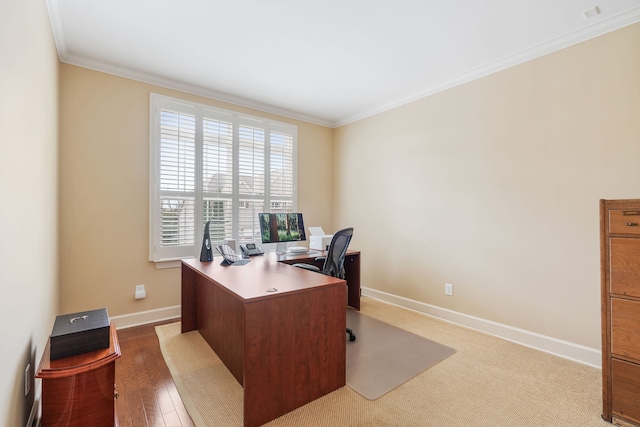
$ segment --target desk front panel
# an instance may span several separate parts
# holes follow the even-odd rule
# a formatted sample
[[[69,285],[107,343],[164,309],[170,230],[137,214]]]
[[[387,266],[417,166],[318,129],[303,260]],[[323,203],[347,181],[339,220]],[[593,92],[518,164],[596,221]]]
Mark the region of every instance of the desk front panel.
[[[236,296],[223,287],[207,280],[203,276],[198,276],[197,283],[197,328],[201,335],[216,353],[241,385],[244,385],[244,345],[245,311],[244,303]]]
[[[324,287],[302,293],[290,294],[246,305],[245,373],[244,377],[245,405],[245,425],[261,425],[335,390],[346,384],[346,312],[344,302],[346,298],[346,288],[342,283],[331,287]]]
[[[181,274],[182,278],[182,302],[181,309],[182,313],[181,332],[185,333],[190,331],[197,330],[227,367],[241,385],[243,384],[244,344],[244,301],[211,278],[201,274],[195,269],[183,262]]]

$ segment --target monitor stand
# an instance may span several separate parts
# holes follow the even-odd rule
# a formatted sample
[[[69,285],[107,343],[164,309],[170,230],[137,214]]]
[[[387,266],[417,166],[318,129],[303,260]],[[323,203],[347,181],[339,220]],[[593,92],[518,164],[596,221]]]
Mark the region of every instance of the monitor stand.
[[[292,253],[306,253],[308,252],[308,248],[304,246],[292,246],[288,248],[287,247],[287,252]]]
[[[276,247],[275,252],[278,254],[285,254],[287,251],[287,245],[284,243],[276,243]]]

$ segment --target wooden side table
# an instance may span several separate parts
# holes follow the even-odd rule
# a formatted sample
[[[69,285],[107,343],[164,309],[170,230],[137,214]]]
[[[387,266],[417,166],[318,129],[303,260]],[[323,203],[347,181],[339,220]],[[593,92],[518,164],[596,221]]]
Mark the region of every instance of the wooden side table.
[[[112,322],[110,328],[110,347],[91,352],[51,361],[50,356],[50,342],[45,348],[36,377],[42,379],[42,427],[57,426],[118,426],[115,400],[116,396],[115,381],[115,360],[120,357],[121,353],[115,326]]]

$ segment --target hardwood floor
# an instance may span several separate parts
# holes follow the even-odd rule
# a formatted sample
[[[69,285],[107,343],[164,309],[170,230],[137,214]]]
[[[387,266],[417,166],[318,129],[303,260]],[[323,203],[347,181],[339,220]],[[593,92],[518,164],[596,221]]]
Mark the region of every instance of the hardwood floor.
[[[153,324],[118,330],[118,336],[122,355],[116,362],[115,380],[119,396],[117,400],[117,406],[118,418],[120,427],[167,426],[195,426],[185,408],[162,356],[157,336],[154,328],[162,322]]]

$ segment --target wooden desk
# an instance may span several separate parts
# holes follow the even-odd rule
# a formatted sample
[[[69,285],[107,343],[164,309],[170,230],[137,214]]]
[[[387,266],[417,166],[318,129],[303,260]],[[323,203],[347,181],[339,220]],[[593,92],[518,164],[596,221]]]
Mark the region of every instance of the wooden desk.
[[[208,263],[203,263],[196,259],[182,260],[182,333],[197,329],[238,381],[244,388],[244,425],[248,427],[259,426],[339,388],[345,385],[346,375],[346,292],[345,281],[298,268],[279,262],[274,252],[254,258],[244,266],[221,266],[221,256]]]
[[[121,352],[115,327],[113,322],[110,327],[110,347],[105,349],[50,361],[50,346],[48,342],[43,354],[36,377],[42,379],[42,426],[83,426],[118,426],[115,402],[115,360],[121,356]]]

